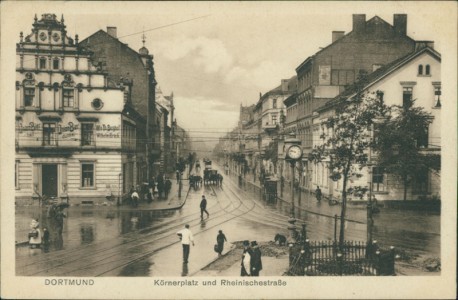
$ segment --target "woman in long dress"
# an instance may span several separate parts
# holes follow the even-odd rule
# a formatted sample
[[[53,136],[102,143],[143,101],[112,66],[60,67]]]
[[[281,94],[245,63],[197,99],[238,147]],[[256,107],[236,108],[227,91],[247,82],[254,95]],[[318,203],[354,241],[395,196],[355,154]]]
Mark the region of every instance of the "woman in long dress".
[[[30,226],[31,228],[31,230],[29,234],[29,242],[30,248],[40,248],[41,242],[42,244],[42,238],[41,231],[39,228],[39,224],[37,220],[33,219]]]

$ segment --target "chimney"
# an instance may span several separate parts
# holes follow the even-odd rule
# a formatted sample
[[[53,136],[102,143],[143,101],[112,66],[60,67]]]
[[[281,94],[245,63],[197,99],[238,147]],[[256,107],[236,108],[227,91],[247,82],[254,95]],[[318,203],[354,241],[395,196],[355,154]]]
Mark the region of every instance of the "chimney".
[[[344,36],[345,32],[346,31],[332,31],[332,43],[333,43]]]
[[[394,14],[393,21],[393,26],[396,32],[402,35],[406,35],[407,25],[407,14]]]
[[[108,26],[107,29],[107,33],[114,38],[118,39],[117,38],[117,27]]]
[[[282,79],[281,82],[281,88],[282,92],[287,92],[288,90],[288,79]]]
[[[353,14],[353,32],[360,34],[365,32],[366,22],[366,15],[364,14]]]

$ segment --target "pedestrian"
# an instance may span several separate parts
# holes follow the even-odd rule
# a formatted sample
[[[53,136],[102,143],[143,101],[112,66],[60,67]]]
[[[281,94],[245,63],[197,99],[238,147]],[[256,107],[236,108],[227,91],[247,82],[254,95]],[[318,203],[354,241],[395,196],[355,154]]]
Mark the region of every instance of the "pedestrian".
[[[224,246],[224,242],[227,241],[226,237],[222,230],[219,230],[219,232],[216,239],[217,241],[217,253],[221,256]]]
[[[30,226],[31,230],[28,235],[30,248],[34,249],[35,248],[40,248],[40,246],[42,242],[42,237],[41,232],[39,228],[39,223],[36,219],[32,219],[31,224]]]
[[[262,254],[256,241],[252,241],[251,244],[252,251],[251,264],[251,276],[259,276],[259,273],[262,269],[262,262],[261,258]]]
[[[179,183],[180,177],[180,171],[178,170],[176,171],[176,175],[177,185]]]
[[[63,208],[57,208],[57,211],[54,218],[55,218],[56,223],[57,231],[58,236],[61,236],[63,231],[64,219],[66,216],[62,209]]]
[[[188,260],[190,251],[190,244],[192,243],[193,247],[194,245],[194,240],[192,232],[189,230],[189,226],[190,225],[186,224],[184,229],[181,230],[176,233],[180,237],[182,245],[183,251],[183,262],[188,264]]]
[[[315,191],[315,195],[318,202],[321,201],[322,195],[322,194],[321,190],[319,186],[317,186],[317,189]]]
[[[138,203],[139,196],[136,190],[134,190],[131,195],[132,202],[132,206],[137,207]]]
[[[150,202],[154,200],[154,196],[155,184],[154,177],[151,177],[149,184],[149,200]]]
[[[243,243],[244,250],[242,255],[241,270],[241,276],[250,276],[251,274],[250,270],[251,268],[251,257],[252,253],[250,247],[250,243],[248,240],[244,240]]]
[[[199,215],[201,215],[201,219],[203,219],[203,213],[205,212],[207,215],[207,219],[209,216],[209,214],[207,210],[206,211],[207,201],[204,194],[203,196],[202,194],[202,199],[200,205],[201,214]]]
[[[45,226],[43,229],[43,238],[42,242],[44,251],[47,252],[49,251],[50,235],[50,234],[47,228]]]
[[[167,198],[171,190],[172,183],[167,177],[165,180],[164,187],[165,193],[165,197]]]

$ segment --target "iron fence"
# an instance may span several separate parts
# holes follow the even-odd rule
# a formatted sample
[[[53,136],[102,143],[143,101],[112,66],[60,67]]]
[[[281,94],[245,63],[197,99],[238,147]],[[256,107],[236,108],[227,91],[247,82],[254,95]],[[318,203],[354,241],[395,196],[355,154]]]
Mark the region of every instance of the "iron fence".
[[[368,244],[358,241],[345,241],[341,246],[335,241],[307,241],[303,243],[290,244],[290,262],[289,275],[298,276],[379,276],[395,275],[395,252],[393,247],[389,250],[379,249],[377,245],[372,243]]]

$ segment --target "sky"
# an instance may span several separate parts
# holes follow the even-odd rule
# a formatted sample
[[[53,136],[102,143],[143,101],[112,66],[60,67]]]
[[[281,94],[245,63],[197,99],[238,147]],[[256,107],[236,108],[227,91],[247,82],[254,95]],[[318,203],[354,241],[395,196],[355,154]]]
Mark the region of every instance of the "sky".
[[[18,41],[19,32],[29,33],[32,26],[34,14],[53,13],[59,16],[64,15],[68,33],[72,37],[78,33],[80,41],[100,29],[106,30],[106,26],[115,26],[120,40],[136,50],[142,47],[142,33],[146,36],[145,45],[154,56],[156,79],[164,95],[174,94],[177,122],[194,136],[210,142],[236,125],[241,104],[250,105],[258,101],[260,93],[264,93],[278,86],[281,80],[295,76],[295,68],[309,56],[331,43],[331,31],[336,30],[351,32],[353,13],[366,14],[366,20],[378,15],[392,25],[393,13],[408,13],[407,34],[415,40],[434,40],[436,49],[441,52],[442,41],[438,28],[448,25],[439,4],[424,2],[271,2],[165,2],[99,2],[82,5],[72,2],[45,3],[41,2],[15,4],[14,16],[18,21],[8,23],[8,32],[12,35],[14,43]]]

